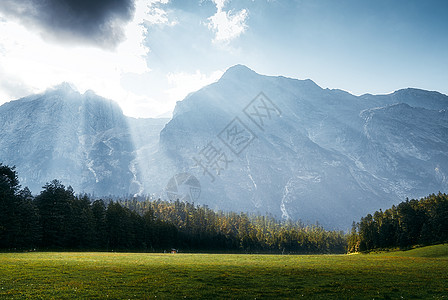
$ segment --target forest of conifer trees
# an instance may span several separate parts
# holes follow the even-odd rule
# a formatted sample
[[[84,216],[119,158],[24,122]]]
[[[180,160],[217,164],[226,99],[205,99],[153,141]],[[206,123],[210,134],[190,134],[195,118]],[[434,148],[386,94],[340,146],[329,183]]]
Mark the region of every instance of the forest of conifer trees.
[[[66,187],[56,179],[46,184],[40,194],[34,197],[27,188],[21,190],[15,169],[0,164],[0,249],[9,250],[81,250],[116,251],[169,251],[174,248],[184,252],[226,252],[259,253],[345,253],[347,244],[345,234],[340,231],[328,231],[319,226],[306,226],[300,223],[279,221],[270,216],[250,215],[245,213],[223,212],[216,212],[206,207],[178,201],[171,202],[145,198],[132,198],[115,201],[107,199],[92,199],[87,195],[76,196],[72,188]]]
[[[165,201],[143,197],[129,197],[125,199],[93,199],[87,195],[76,195],[71,187],[65,187],[59,180],[53,180],[45,185],[39,195],[33,196],[28,188],[21,189],[15,169],[0,164],[0,249],[7,251],[49,250],[139,251],[156,252],[175,249],[185,252],[285,253],[339,253],[365,251],[390,248],[408,248],[415,245],[426,245],[448,242],[448,195],[440,193],[430,195],[419,200],[407,200],[384,211],[380,210],[361,218],[360,222],[353,224],[351,233],[345,234],[341,231],[329,231],[317,225],[305,225],[300,222],[280,221],[271,216],[265,216],[242,213],[215,211],[207,207],[179,201]]]
[[[448,242],[448,194],[437,193],[439,194],[433,194],[419,200],[407,200],[383,212],[382,210],[376,211],[373,215],[369,214],[361,219],[359,223],[353,223],[352,230],[348,238],[348,246],[349,252],[367,251],[376,249],[399,248],[405,249],[417,245],[427,245]]]

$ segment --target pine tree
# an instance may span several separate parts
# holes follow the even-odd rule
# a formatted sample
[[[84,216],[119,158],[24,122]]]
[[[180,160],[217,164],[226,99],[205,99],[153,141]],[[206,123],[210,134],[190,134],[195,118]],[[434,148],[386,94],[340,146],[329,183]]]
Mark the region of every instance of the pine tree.
[[[20,231],[20,220],[18,214],[19,198],[18,200],[17,193],[20,187],[15,167],[4,166],[0,162],[0,248],[7,248],[12,249],[16,247],[18,243],[17,239]]]
[[[45,185],[43,191],[36,198],[36,203],[39,210],[40,218],[40,225],[42,229],[42,233],[41,246],[45,248],[65,248],[69,243],[71,236],[71,231],[73,223],[71,219],[72,215],[72,209],[71,204],[74,199],[74,193],[71,187],[66,188],[59,180],[54,180]]]
[[[18,196],[19,200],[18,213],[20,224],[20,229],[18,241],[18,247],[21,249],[32,249],[36,248],[39,244],[41,236],[41,232],[39,222],[39,212],[35,204],[34,199],[29,189],[26,186],[23,190],[19,191]]]
[[[103,200],[97,200],[92,203],[91,208],[93,216],[94,228],[94,235],[92,243],[92,247],[96,249],[106,249],[108,241],[107,238],[106,210],[106,206]]]

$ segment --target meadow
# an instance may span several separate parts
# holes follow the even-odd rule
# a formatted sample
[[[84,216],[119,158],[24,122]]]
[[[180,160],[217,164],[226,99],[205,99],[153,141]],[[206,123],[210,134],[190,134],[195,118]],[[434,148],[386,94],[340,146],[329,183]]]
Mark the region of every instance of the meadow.
[[[330,299],[334,298],[353,299],[437,299],[448,298],[448,244],[405,251],[369,254],[337,255],[246,255],[224,254],[173,254],[52,252],[0,253],[0,299],[162,299],[211,299],[215,298],[230,299],[301,299]]]

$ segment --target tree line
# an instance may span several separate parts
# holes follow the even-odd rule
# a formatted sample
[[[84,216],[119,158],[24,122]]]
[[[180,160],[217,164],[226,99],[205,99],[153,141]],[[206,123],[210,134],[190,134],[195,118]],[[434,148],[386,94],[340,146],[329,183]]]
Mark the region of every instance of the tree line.
[[[348,252],[367,251],[375,249],[396,248],[394,247],[407,248],[416,245],[427,245],[448,242],[448,195],[440,193],[436,194],[432,194],[419,200],[409,199],[389,209],[376,211],[373,215],[369,214],[365,217],[361,218],[360,222],[353,224],[351,232],[348,238]]]
[[[133,198],[116,201],[110,200],[92,199],[87,195],[76,195],[71,187],[66,187],[57,179],[46,184],[40,194],[34,197],[28,188],[21,189],[15,169],[0,164],[0,249],[7,250],[84,250],[119,251],[164,251],[173,248],[185,251],[231,252],[300,253],[345,253],[347,245],[346,235],[340,231],[328,231],[317,225],[306,226],[299,222],[279,221],[273,217],[230,212],[216,212],[207,207],[178,201],[173,202],[143,198]]]
[[[305,225],[300,222],[280,221],[271,216],[242,213],[215,211],[205,206],[196,205],[192,203],[176,201],[172,202],[144,199],[133,199],[120,203],[126,207],[141,214],[149,211],[154,218],[163,222],[174,225],[177,230],[177,247],[182,249],[233,252],[237,251],[275,253],[344,253],[346,249],[346,235],[341,231],[328,231],[317,225]]]

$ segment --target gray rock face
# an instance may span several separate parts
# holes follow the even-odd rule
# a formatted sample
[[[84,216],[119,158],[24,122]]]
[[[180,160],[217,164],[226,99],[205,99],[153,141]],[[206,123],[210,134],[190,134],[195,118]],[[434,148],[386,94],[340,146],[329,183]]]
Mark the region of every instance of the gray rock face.
[[[263,76],[239,64],[229,69],[219,81],[193,93],[177,104],[172,119],[135,119],[124,117],[118,105],[88,92],[82,96],[65,85],[44,94],[13,101],[0,107],[0,160],[7,164],[16,165],[22,183],[37,192],[44,183],[55,178],[73,186],[75,190],[104,195],[155,193],[157,197],[167,197],[164,189],[169,182],[171,197],[175,188],[186,190],[195,201],[215,209],[267,213],[312,223],[317,221],[328,228],[348,229],[352,221],[381,208],[387,208],[409,197],[418,197],[439,191],[448,192],[448,97],[439,93],[413,89],[400,90],[390,95],[365,95],[357,97],[343,91],[323,89],[310,80]],[[192,174],[199,180],[200,187],[178,186],[176,174]]]
[[[310,80],[298,80],[281,77],[262,76],[243,66],[236,66],[229,69],[219,81],[191,95],[177,105],[173,118],[161,132],[160,149],[173,168],[172,172],[189,171],[200,179],[202,191],[199,201],[218,209],[244,210],[255,211],[319,223],[331,228],[348,228],[353,220],[381,208],[387,208],[409,197],[420,197],[436,191],[448,191],[448,97],[439,93],[413,89],[401,90],[389,95],[365,95],[357,97],[343,91],[323,89]]]
[[[34,193],[38,193],[43,185],[55,178],[72,187],[78,192],[92,193],[99,196],[132,194],[140,191],[139,175],[135,166],[137,153],[143,147],[150,147],[157,142],[159,133],[167,120],[138,120],[125,117],[117,104],[89,92],[82,95],[75,91],[67,84],[63,84],[41,95],[35,95],[7,103],[0,107],[0,159],[2,163],[16,166],[21,184],[30,188]],[[147,136],[145,143],[138,139],[134,139],[133,132],[139,132],[140,136]]]

